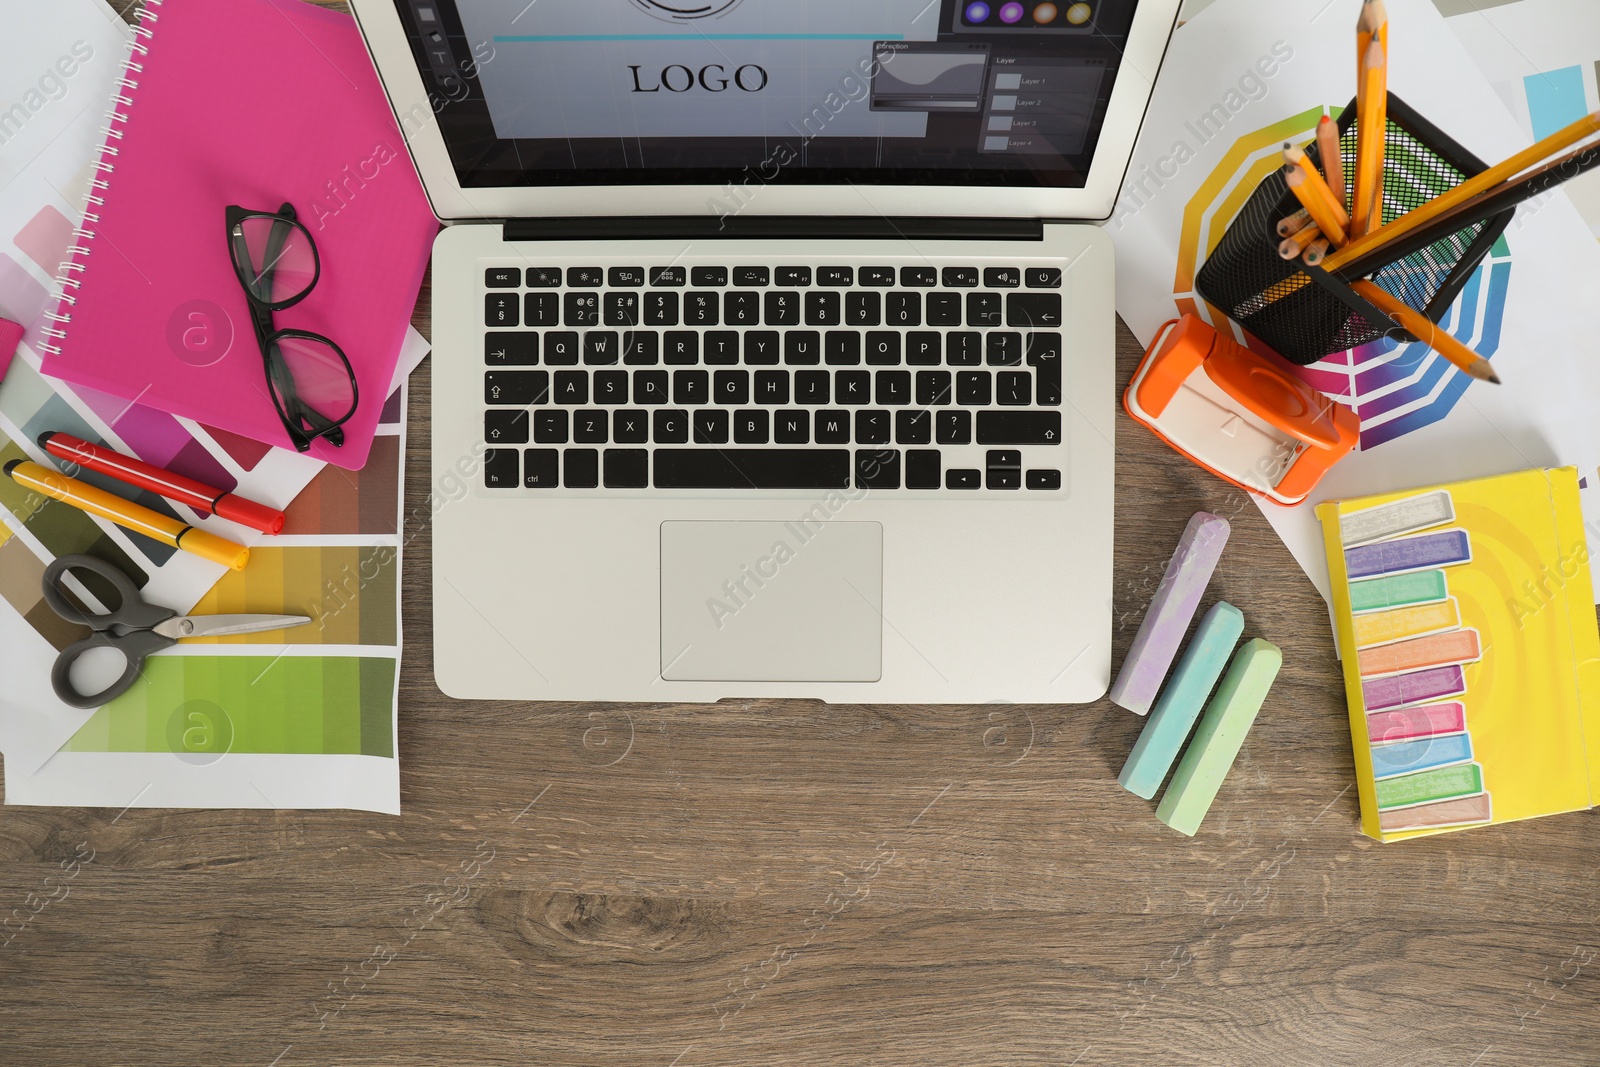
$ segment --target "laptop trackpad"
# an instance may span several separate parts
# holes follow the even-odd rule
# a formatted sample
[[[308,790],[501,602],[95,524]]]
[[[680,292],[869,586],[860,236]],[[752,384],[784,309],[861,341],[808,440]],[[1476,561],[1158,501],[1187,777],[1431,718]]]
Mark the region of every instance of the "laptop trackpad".
[[[882,673],[882,526],[875,522],[670,521],[661,523],[662,678],[689,681],[878,681]]]

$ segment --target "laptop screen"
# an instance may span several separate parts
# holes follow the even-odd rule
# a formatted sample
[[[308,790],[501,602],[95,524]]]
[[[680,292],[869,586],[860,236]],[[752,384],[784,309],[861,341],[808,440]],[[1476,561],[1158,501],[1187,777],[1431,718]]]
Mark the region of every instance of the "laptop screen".
[[[429,94],[432,111],[400,116],[408,134],[437,121],[462,187],[743,183],[945,185],[1081,188],[1088,174],[1138,0],[395,0]]]

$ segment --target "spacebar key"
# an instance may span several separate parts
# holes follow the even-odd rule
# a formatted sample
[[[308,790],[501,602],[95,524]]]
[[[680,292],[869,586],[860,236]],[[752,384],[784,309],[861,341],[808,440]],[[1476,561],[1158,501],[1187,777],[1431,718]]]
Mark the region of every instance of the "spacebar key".
[[[654,452],[654,485],[658,488],[695,489],[788,489],[849,488],[850,452],[844,449],[734,449],[720,450],[709,448],[682,449],[656,448]]]
[[[1000,445],[1045,444],[1053,445],[1061,443],[1061,413],[1057,411],[1022,410],[1018,411],[986,410],[978,412],[976,425],[977,443]]]

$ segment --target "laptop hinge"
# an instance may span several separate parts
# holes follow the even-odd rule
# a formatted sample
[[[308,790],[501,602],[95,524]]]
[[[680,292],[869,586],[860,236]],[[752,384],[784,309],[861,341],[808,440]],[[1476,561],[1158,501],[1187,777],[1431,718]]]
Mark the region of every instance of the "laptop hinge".
[[[510,219],[503,224],[505,241],[640,239],[885,239],[1042,241],[1044,224],[1037,219],[845,216],[732,216],[719,218],[700,216],[653,216]]]

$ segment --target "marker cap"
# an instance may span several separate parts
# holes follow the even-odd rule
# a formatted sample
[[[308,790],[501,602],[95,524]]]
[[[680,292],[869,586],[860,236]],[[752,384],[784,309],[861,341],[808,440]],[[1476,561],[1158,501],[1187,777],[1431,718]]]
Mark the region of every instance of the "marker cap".
[[[218,516],[269,534],[280,534],[285,524],[285,513],[262,504],[229,493],[218,498],[213,505],[213,511]]]
[[[249,549],[194,527],[189,527],[178,537],[179,547],[196,555],[236,570],[243,570],[249,558]]]

